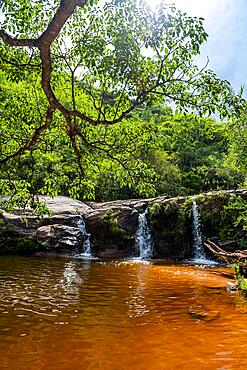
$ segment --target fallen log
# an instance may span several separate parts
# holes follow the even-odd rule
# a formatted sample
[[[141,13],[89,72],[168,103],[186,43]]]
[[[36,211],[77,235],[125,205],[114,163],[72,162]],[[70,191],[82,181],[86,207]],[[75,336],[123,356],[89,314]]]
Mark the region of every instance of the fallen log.
[[[213,242],[209,239],[208,238],[204,244],[204,247],[217,258],[223,260],[223,261],[232,262],[247,260],[247,250],[238,250],[234,252],[228,252],[219,247],[216,243]]]

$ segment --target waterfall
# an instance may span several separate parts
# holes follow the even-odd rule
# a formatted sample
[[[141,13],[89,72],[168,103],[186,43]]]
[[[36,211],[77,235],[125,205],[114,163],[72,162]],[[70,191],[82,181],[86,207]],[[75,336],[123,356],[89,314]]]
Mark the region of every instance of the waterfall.
[[[192,223],[193,243],[193,250],[194,258],[197,259],[202,259],[206,258],[206,257],[203,246],[203,234],[202,236],[200,217],[199,208],[195,201],[193,201],[192,208]]]
[[[152,258],[153,252],[153,242],[151,233],[150,229],[148,225],[147,217],[148,209],[144,212],[139,214],[138,221],[138,225],[136,233],[135,242],[136,253],[138,258],[143,259],[148,259]]]
[[[209,259],[206,254],[203,245],[203,233],[202,235],[200,216],[199,208],[195,201],[193,201],[192,208],[192,223],[193,243],[193,256],[192,261],[199,263],[209,264],[213,261]]]
[[[92,257],[91,252],[90,235],[88,232],[87,234],[85,222],[82,216],[78,226],[82,234],[85,238],[82,247],[82,251],[80,254],[80,256],[88,257],[88,258]]]

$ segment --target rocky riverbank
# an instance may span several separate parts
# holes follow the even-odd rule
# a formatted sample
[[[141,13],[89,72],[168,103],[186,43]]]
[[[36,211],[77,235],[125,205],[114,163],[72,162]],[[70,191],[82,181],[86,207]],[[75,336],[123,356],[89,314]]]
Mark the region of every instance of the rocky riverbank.
[[[16,210],[11,214],[2,210],[0,216],[0,254],[17,253],[53,252],[60,253],[81,253],[83,242],[87,236],[86,231],[81,229],[82,218],[85,222],[87,233],[91,234],[92,255],[103,258],[121,258],[135,256],[135,238],[139,214],[148,208],[148,221],[153,235],[154,245],[154,257],[161,258],[183,259],[190,256],[192,245],[192,219],[191,208],[192,202],[196,200],[200,207],[202,218],[204,233],[207,237],[212,237],[225,244],[225,248],[231,250],[237,247],[236,240],[220,240],[220,223],[214,222],[212,216],[216,220],[230,197],[240,197],[247,200],[247,189],[240,189],[206,193],[190,197],[162,197],[147,199],[125,200],[103,203],[89,202],[85,203],[66,197],[60,196],[53,198],[40,195],[40,201],[45,201],[50,212],[49,216],[40,217],[32,214],[31,210]]]

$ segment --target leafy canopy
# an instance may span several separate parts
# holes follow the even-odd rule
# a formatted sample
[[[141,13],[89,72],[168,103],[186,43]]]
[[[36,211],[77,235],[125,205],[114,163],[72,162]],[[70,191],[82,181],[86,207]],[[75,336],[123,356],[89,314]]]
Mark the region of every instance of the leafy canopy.
[[[201,114],[218,112],[222,117],[239,113],[245,103],[240,96],[236,96],[227,81],[222,81],[209,69],[200,70],[194,65],[193,58],[199,54],[201,44],[206,41],[207,35],[203,27],[203,19],[190,17],[172,7],[162,3],[156,11],[151,11],[144,2],[132,0],[114,0],[99,6],[96,1],[76,0],[65,0],[49,2],[45,0],[2,0],[0,10],[3,16],[0,34],[1,109],[3,118],[0,123],[1,141],[0,157],[2,193],[21,193],[24,198],[36,192],[62,193],[66,183],[71,183],[71,196],[93,197],[99,172],[109,170],[121,179],[123,186],[139,186],[141,192],[148,194],[148,185],[154,173],[148,169],[148,162],[136,154],[140,147],[152,147],[155,136],[155,126],[141,124],[138,134],[129,120],[137,108],[173,102],[183,110],[196,110]],[[22,178],[18,167],[25,162],[37,169],[30,170],[28,176]],[[40,179],[38,187],[34,187],[34,172]],[[52,174],[47,169],[51,164],[57,169]],[[112,125],[116,125],[116,129],[111,129]],[[146,181],[139,180],[146,177]]]

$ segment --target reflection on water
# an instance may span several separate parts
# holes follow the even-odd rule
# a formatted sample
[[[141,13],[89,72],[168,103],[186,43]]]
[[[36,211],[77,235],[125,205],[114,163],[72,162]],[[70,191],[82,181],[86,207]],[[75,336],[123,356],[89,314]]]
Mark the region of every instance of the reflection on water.
[[[142,316],[149,312],[149,310],[146,304],[145,303],[145,298],[147,286],[146,282],[147,278],[148,270],[146,266],[146,264],[137,264],[136,267],[136,277],[135,281],[131,284],[129,285],[130,295],[128,299],[127,298],[128,311],[128,315],[130,318]]]
[[[63,275],[60,281],[59,282],[58,287],[62,288],[67,294],[72,294],[78,298],[79,300],[79,297],[80,287],[86,282],[89,270],[90,270],[90,261],[87,261],[83,266],[83,270],[84,274],[79,274],[76,270],[77,265],[75,261],[73,260],[68,262],[64,265]]]
[[[106,370],[137,369],[163,369],[167,370],[180,369],[190,370],[197,369],[245,369],[247,360],[247,346],[246,342],[247,324],[247,302],[239,295],[226,292],[225,285],[229,278],[223,274],[231,270],[198,268],[191,266],[157,265],[128,262],[108,263],[50,258],[30,258],[0,257],[0,369],[27,370],[60,369],[102,369]]]

